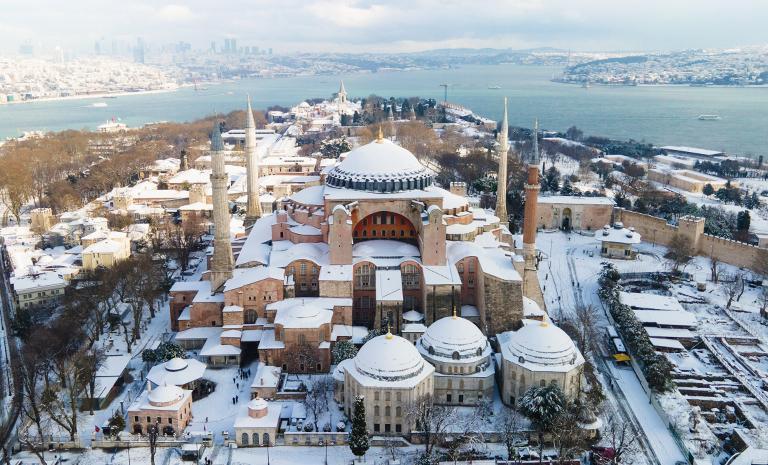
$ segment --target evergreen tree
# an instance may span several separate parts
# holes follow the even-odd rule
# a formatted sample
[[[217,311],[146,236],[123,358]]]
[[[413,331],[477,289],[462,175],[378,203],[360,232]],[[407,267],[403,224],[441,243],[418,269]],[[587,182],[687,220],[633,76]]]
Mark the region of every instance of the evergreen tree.
[[[351,341],[347,340],[343,340],[337,342],[334,346],[332,351],[333,361],[334,364],[338,364],[343,361],[347,359],[353,358],[357,353],[357,349]]]
[[[750,213],[746,210],[744,210],[737,213],[737,221],[736,223],[738,231],[748,231],[750,226],[751,220]]]
[[[560,190],[560,194],[565,196],[569,196],[574,195],[574,190],[572,185],[570,179],[566,178],[563,182],[563,184]]]
[[[702,193],[703,192],[704,195],[709,196],[713,195],[715,192],[715,191],[712,185],[708,183],[703,187]]]
[[[544,177],[541,183],[542,191],[556,192],[559,191],[560,185],[560,174],[558,170],[552,165],[546,172]]]
[[[368,431],[367,432],[366,422],[364,400],[362,396],[356,396],[353,411],[352,428],[349,440],[349,445],[352,452],[355,456],[360,457],[364,455],[370,447]]]

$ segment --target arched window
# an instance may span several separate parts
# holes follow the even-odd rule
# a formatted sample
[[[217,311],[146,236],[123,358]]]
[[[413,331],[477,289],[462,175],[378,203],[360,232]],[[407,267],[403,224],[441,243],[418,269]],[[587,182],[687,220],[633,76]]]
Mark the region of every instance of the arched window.
[[[263,441],[262,445],[265,446],[271,445],[270,444],[270,437],[268,433],[264,433],[263,436]]]
[[[241,436],[241,442],[243,446],[247,446],[249,443],[249,437],[248,433],[244,432]]]
[[[254,432],[252,435],[252,441],[254,446],[258,446],[259,444],[259,433]]]

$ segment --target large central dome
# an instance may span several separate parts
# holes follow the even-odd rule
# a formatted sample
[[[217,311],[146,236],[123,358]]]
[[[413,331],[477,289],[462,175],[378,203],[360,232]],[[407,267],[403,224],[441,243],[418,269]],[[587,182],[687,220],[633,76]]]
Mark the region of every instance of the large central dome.
[[[327,174],[326,182],[328,186],[383,193],[427,188],[433,182],[432,172],[420,163],[412,153],[386,139],[380,139],[350,151],[344,160]]]

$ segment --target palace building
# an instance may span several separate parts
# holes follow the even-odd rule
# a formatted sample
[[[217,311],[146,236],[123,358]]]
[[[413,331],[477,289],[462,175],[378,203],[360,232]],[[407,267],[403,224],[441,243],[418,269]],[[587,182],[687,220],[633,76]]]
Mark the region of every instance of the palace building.
[[[367,330],[391,328],[392,334],[402,334],[418,320],[423,327],[438,326],[424,334],[419,351],[429,342],[440,353],[424,355],[440,367],[436,376],[446,403],[474,402],[488,395],[485,382],[470,382],[474,387],[466,397],[450,385],[489,375],[486,337],[521,328],[526,298],[540,302],[541,294],[535,272],[535,223],[525,229],[523,254],[517,252],[506,222],[506,198],[500,198],[495,211],[471,207],[463,183],[442,187],[436,185],[434,174],[411,153],[380,134],[376,140],[353,149],[317,173],[320,182],[279,200],[276,212],[263,213],[251,201],[245,238],[232,245],[230,210],[227,191],[230,186],[218,124],[211,135],[212,201],[215,235],[214,252],[202,282],[178,282],[171,290],[171,325],[190,348],[198,348],[207,359],[237,364],[247,354],[257,355],[266,363],[288,372],[328,372],[331,363],[330,350],[335,342],[349,338],[358,343]],[[526,188],[533,200],[525,215],[535,219],[538,166],[532,163]],[[439,327],[474,327],[470,342],[452,341]],[[248,198],[253,200],[260,183],[258,173],[248,173]],[[254,144],[245,144],[249,170],[258,170],[260,159],[252,153]],[[459,360],[442,361],[444,349],[458,343]],[[501,131],[500,156],[507,159],[506,116]],[[453,321],[454,307],[470,320]],[[247,116],[246,133],[255,131],[251,116]]]

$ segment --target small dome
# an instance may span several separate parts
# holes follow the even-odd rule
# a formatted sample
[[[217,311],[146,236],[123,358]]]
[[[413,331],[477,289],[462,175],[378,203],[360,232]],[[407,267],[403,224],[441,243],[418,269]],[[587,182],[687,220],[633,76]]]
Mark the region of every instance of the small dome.
[[[184,394],[182,389],[174,385],[164,385],[156,388],[151,391],[148,396],[148,399],[151,405],[156,406],[161,406],[170,405],[182,399]]]
[[[247,406],[249,410],[254,411],[260,411],[268,409],[268,403],[263,399],[258,397],[253,399],[249,402]]]
[[[540,321],[527,320],[526,324],[518,330],[508,333],[507,349],[512,357],[511,361],[517,363],[539,365],[543,367],[568,366],[575,365],[583,358],[569,336],[561,329],[547,321]]]
[[[165,369],[168,371],[175,372],[180,371],[186,369],[189,365],[187,360],[177,357],[176,357],[165,363]]]
[[[402,337],[390,334],[386,334],[372,339],[364,344],[354,359],[354,363],[357,370],[372,378],[393,381],[411,378],[416,376],[423,370],[426,363],[423,359],[414,345]]]
[[[420,339],[419,344],[419,351],[429,357],[437,357],[456,360],[470,358],[475,358],[484,354],[488,345],[487,339],[476,325],[466,319],[456,316],[442,318],[430,325]]]
[[[371,191],[384,193],[418,189],[423,189],[431,185],[433,180],[432,172],[418,161],[412,153],[388,140],[380,139],[352,150],[348,152],[346,158],[329,172],[326,179],[326,184],[333,187],[338,187],[364,191]]]
[[[324,196],[324,186],[320,185],[316,186],[311,186],[303,189],[292,194],[290,198],[292,201],[303,205],[320,206],[324,205],[323,194]]]

